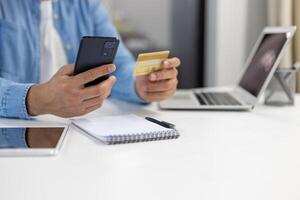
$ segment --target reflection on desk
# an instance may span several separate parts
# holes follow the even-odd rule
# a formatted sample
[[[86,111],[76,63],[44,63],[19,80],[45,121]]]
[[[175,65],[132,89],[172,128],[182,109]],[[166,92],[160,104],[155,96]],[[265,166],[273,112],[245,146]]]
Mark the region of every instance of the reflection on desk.
[[[62,136],[64,129],[65,128],[54,128],[56,127],[50,128],[51,127],[45,128],[41,128],[35,127],[37,128],[31,127],[33,128],[0,128],[1,137],[0,138],[0,149],[18,149],[27,148],[31,149],[38,148],[55,148],[57,145],[61,136]]]

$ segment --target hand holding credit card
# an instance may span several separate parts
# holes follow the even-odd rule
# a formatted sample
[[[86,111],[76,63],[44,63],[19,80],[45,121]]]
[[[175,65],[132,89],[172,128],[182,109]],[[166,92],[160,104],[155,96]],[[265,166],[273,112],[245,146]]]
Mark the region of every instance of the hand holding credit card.
[[[162,62],[167,59],[168,59],[170,52],[168,51],[159,51],[161,52],[157,52],[140,54],[138,57],[134,72],[134,75],[137,76],[149,75],[150,74],[153,72],[158,71],[162,69]]]
[[[178,71],[176,68],[180,66],[181,62],[179,58],[175,57],[169,58],[169,51],[161,51],[163,52],[158,52],[143,54],[139,54],[134,72],[134,74],[136,77],[136,91],[139,97],[143,100],[147,102],[155,102],[162,101],[172,96],[176,92],[178,81]]]

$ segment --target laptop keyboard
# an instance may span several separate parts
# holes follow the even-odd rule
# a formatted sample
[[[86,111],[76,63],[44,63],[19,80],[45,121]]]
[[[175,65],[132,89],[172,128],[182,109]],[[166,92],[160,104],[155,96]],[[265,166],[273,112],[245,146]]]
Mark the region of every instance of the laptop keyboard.
[[[220,105],[224,106],[229,105],[241,105],[233,96],[228,93],[214,92],[202,92],[200,93],[196,93],[196,96],[201,105]]]

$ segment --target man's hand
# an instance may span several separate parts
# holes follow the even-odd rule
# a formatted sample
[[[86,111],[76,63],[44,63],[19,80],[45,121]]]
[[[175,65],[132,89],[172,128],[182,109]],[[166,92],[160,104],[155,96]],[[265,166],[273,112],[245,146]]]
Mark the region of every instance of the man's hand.
[[[144,100],[148,102],[162,101],[172,96],[176,91],[178,83],[178,79],[177,78],[178,72],[176,68],[180,65],[180,60],[177,58],[171,58],[173,59],[168,59],[164,61],[162,70],[149,74],[151,75],[143,76],[138,76],[136,80],[136,87],[138,95]]]
[[[27,109],[29,114],[33,116],[44,114],[51,114],[63,117],[72,117],[84,115],[97,109],[102,106],[102,104],[106,98],[110,95],[111,90],[117,79],[113,75],[105,81],[97,85],[85,88],[84,85],[98,78],[111,73],[116,69],[115,65],[107,65],[99,67],[77,75],[73,77],[74,65],[65,65],[46,83],[32,86],[29,91],[27,97]]]

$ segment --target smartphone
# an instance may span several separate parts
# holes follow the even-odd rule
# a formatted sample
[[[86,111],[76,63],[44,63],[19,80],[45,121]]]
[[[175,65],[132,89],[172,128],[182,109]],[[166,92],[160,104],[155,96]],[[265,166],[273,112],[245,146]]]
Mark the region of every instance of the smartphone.
[[[114,61],[118,48],[119,44],[119,40],[113,37],[104,37],[84,36],[81,40],[79,49],[75,65],[74,74],[75,75],[82,73],[89,70],[103,65],[112,64]],[[99,78],[89,83],[85,84],[85,87],[87,87],[98,84],[109,78],[109,74]]]

